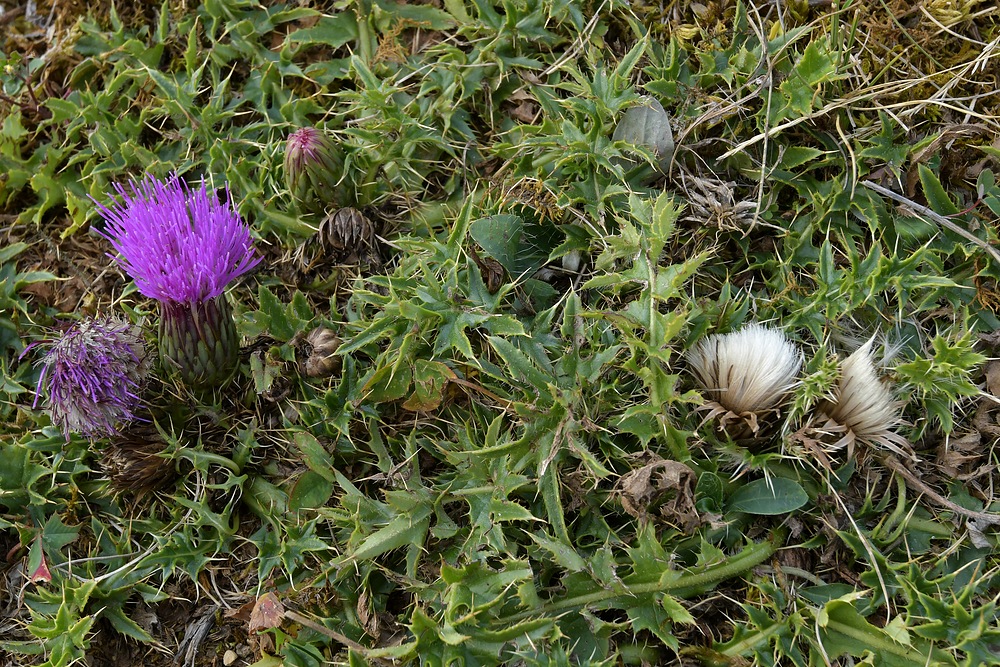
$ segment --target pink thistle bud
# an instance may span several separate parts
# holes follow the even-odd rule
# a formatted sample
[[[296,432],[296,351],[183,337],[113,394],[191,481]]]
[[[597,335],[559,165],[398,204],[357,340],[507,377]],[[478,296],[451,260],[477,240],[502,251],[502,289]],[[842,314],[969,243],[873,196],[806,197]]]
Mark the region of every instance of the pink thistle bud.
[[[333,141],[324,131],[311,127],[304,127],[293,132],[287,139],[284,163],[286,185],[294,198],[308,208],[321,212],[328,205],[338,201],[337,192],[343,172],[343,164]]]

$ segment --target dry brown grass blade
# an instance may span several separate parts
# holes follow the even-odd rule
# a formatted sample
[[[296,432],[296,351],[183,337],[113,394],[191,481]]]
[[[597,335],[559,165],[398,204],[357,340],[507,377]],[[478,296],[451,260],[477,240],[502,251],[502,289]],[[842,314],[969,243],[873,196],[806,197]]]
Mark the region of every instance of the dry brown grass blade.
[[[904,466],[895,456],[887,455],[880,458],[884,465],[904,478],[907,484],[927,497],[940,506],[957,514],[977,522],[981,525],[1000,525],[1000,514],[979,512],[962,507],[951,501],[935,491],[915,474]]]

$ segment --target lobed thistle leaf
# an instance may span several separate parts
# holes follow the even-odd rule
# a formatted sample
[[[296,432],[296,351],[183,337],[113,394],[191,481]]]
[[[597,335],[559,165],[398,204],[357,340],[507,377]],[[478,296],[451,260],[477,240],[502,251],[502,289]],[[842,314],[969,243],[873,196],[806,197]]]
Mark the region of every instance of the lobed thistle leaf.
[[[148,368],[145,347],[137,326],[112,316],[78,322],[53,343],[47,343],[48,351],[40,363],[43,367],[37,386],[34,407],[41,400],[43,388],[47,386],[46,409],[53,423],[59,426],[68,438],[70,432],[77,432],[91,439],[115,434],[118,425],[134,420],[141,403],[140,395],[144,386]]]

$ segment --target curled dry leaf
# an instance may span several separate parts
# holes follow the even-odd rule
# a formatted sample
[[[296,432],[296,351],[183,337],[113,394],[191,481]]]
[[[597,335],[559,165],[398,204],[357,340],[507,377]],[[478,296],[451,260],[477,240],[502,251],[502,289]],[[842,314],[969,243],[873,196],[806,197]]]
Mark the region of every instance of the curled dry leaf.
[[[248,632],[253,633],[267,629],[279,627],[285,614],[285,610],[283,605],[275,594],[270,592],[266,592],[258,598],[251,614],[248,626]]]
[[[520,122],[530,124],[534,123],[540,110],[540,106],[534,97],[523,89],[519,89],[507,98],[506,103],[509,115]]]
[[[992,360],[985,365],[986,387],[989,393],[995,398],[1000,398],[1000,360]]]
[[[365,632],[377,641],[381,635],[381,630],[379,626],[379,621],[378,614],[371,607],[370,593],[365,588],[360,595],[356,607],[357,615],[360,623]]]
[[[962,476],[962,471],[967,469],[983,458],[985,453],[982,443],[981,433],[977,431],[972,431],[958,436],[954,436],[941,440],[936,451],[935,463],[948,478],[959,480]]]
[[[617,491],[625,511],[635,518],[646,519],[652,509],[658,509],[660,514],[668,520],[681,526],[685,529],[692,529],[701,522],[694,506],[694,491],[696,476],[693,470],[684,464],[676,461],[663,459],[655,454],[648,452],[643,457],[647,462],[643,465],[623,475],[617,484]]]
[[[489,293],[494,294],[498,291],[503,284],[506,273],[499,261],[490,257],[483,258],[477,252],[474,247],[470,246],[469,249],[470,255],[480,270],[483,281],[486,286]]]

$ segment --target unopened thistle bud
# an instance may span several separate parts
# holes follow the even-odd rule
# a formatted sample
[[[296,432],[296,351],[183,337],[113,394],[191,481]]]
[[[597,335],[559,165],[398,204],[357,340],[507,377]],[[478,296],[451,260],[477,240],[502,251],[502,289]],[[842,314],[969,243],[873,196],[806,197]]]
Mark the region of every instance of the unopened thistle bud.
[[[308,209],[321,213],[327,205],[338,202],[337,190],[343,173],[343,164],[333,140],[323,131],[309,126],[295,131],[287,138],[284,164],[286,184],[293,197]]]
[[[139,497],[166,486],[178,478],[173,459],[164,455],[169,446],[153,424],[140,424],[134,426],[114,440],[103,452],[102,466],[109,479],[111,486],[116,493],[129,492]]]
[[[780,406],[796,382],[796,377],[802,362],[801,352],[786,338],[783,332],[753,323],[734,333],[711,335],[700,341],[687,353],[686,357],[697,382],[710,398],[710,417],[722,415],[722,426],[741,419],[753,434],[757,432],[759,416]],[[746,429],[737,429],[737,433],[744,435]]]
[[[874,341],[874,337],[842,361],[841,374],[832,399],[819,408],[823,414],[830,418],[846,432],[830,449],[836,449],[847,445],[850,449],[857,442],[886,448],[908,458],[912,457],[905,438],[896,433],[893,429],[901,423],[896,402],[888,386],[881,380],[876,372],[872,351]]]
[[[341,364],[341,358],[335,354],[342,342],[331,329],[323,327],[317,327],[309,332],[305,338],[307,355],[300,365],[302,371],[307,377],[316,378],[328,377],[339,371]]]
[[[160,303],[159,345],[162,362],[192,388],[219,386],[231,377],[237,365],[239,352],[238,337],[224,292],[228,285],[254,268],[261,260],[254,250],[249,228],[235,211],[227,188],[226,202],[221,202],[203,186],[193,192],[179,177],[175,176],[165,183],[149,178],[128,188],[115,185],[121,200],[110,208],[97,204],[108,224],[103,234],[119,253],[115,260],[133,278],[140,293]]]
[[[144,385],[148,367],[145,347],[137,326],[110,316],[78,322],[54,342],[41,344],[49,349],[41,361],[42,369],[36,390],[35,407],[41,399],[43,388],[47,387],[46,408],[53,423],[59,426],[68,437],[70,432],[77,432],[91,439],[115,434],[118,425],[133,420],[141,403],[140,396]]]

